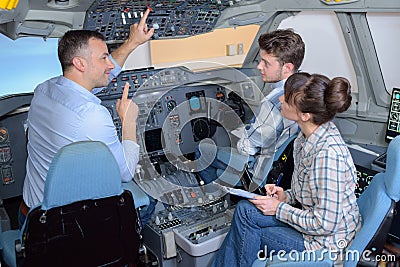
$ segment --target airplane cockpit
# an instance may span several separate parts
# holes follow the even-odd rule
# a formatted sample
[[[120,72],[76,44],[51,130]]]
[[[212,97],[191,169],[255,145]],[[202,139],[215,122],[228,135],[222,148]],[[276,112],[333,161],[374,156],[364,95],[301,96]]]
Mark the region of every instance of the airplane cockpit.
[[[154,212],[141,233],[146,254],[144,266],[209,266],[230,227],[232,216],[238,197],[203,181],[196,170],[196,151],[201,143],[210,142],[220,147],[235,147],[238,137],[233,133],[250,122],[263,98],[272,90],[270,84],[264,83],[257,68],[260,57],[257,39],[261,34],[278,29],[290,28],[301,35],[306,45],[306,54],[300,71],[323,74],[329,77],[344,76],[350,81],[353,101],[347,111],[336,116],[334,121],[350,151],[357,169],[356,196],[361,195],[376,173],[384,172],[386,167],[386,150],[391,140],[400,134],[400,79],[395,67],[400,59],[400,53],[397,45],[400,41],[400,2],[393,0],[315,0],[309,1],[237,0],[143,1],[111,0],[86,1],[72,0],[13,0],[0,2],[1,59],[4,57],[1,80],[5,80],[17,72],[20,79],[31,79],[30,68],[16,70],[8,68],[7,47],[17,46],[20,40],[35,38],[45,44],[62,37],[67,30],[78,29],[96,30],[104,35],[109,50],[113,51],[128,37],[130,26],[140,20],[146,10],[151,9],[146,24],[155,31],[149,42],[138,47],[128,58],[121,73],[96,94],[111,115],[118,137],[122,139],[122,126],[116,108],[116,102],[122,95],[125,83],[130,83],[129,96],[138,106],[137,141],[140,148],[140,159],[135,171],[134,180],[141,190],[158,201]],[[16,216],[26,173],[28,116],[34,88],[40,81],[33,80],[27,92],[17,92],[7,83],[8,88],[0,87],[0,222],[3,230],[17,228]],[[400,247],[399,216],[395,215],[387,239]],[[242,183],[245,189],[256,181],[242,167],[238,172],[240,177],[231,184]],[[265,184],[269,170],[265,170],[253,189],[257,190]],[[282,152],[277,147],[273,156],[279,160]],[[35,68],[40,69],[42,64],[39,58]],[[42,56],[42,60],[59,61]]]

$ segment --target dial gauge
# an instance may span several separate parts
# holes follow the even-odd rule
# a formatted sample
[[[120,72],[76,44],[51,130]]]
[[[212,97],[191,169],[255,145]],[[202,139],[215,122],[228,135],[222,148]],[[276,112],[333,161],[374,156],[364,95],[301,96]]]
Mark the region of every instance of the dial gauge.
[[[176,101],[174,100],[169,100],[166,104],[168,111],[172,111],[177,105]]]
[[[9,134],[8,136],[8,132],[5,128],[1,128],[0,126],[0,143],[4,143],[8,140]]]
[[[0,163],[4,163],[10,161],[12,156],[11,155],[11,151],[10,147],[1,147],[0,150]]]

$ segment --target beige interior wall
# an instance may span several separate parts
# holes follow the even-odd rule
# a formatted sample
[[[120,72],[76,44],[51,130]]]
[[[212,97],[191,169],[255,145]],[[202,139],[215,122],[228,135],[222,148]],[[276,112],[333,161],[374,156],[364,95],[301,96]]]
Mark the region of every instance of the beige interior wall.
[[[220,62],[231,66],[236,65],[241,65],[258,31],[259,27],[258,25],[250,25],[233,28],[216,29],[212,32],[191,37],[178,39],[160,40],[153,40],[150,42],[151,62],[153,66],[160,66],[164,67],[170,65],[174,65],[188,61],[205,60],[209,60],[215,62]],[[234,45],[235,55],[227,56],[227,45]],[[243,54],[239,55],[237,48],[239,43],[243,44]]]

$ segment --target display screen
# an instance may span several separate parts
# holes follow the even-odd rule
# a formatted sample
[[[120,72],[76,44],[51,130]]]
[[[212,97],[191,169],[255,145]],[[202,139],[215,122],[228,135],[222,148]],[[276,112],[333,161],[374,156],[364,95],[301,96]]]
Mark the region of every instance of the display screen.
[[[391,100],[389,108],[387,125],[386,134],[385,138],[386,142],[390,142],[393,138],[400,134],[400,88],[393,88]]]
[[[152,152],[156,151],[161,150],[163,149],[162,142],[162,130],[160,127],[159,129],[149,130],[145,131],[144,135],[145,139],[145,144],[147,153],[148,152]]]
[[[206,110],[205,94],[203,90],[200,91],[192,92],[186,94],[186,97],[188,100],[189,114],[197,113],[201,112],[205,112]]]

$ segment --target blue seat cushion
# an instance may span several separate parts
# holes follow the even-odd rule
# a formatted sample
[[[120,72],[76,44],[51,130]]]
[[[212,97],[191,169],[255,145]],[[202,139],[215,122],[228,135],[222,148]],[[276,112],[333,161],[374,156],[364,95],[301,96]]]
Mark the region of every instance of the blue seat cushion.
[[[149,205],[150,201],[148,196],[133,180],[131,181],[122,183],[122,189],[130,191],[132,194],[134,201],[135,208],[139,208],[140,207]]]
[[[98,199],[118,195],[122,193],[120,172],[119,167],[112,153],[104,143],[96,141],[80,141],[65,146],[60,149],[52,160],[46,179],[42,209],[47,210],[57,206],[61,206],[85,199]],[[87,155],[96,155],[94,157]],[[65,188],[71,188],[66,191]]]
[[[398,181],[397,175],[400,173],[400,164],[398,164],[400,161],[400,153],[397,152],[400,151],[400,136],[398,136],[391,141],[388,148],[387,153],[386,174],[385,181],[386,191],[389,196],[396,202],[400,200],[400,184]]]

